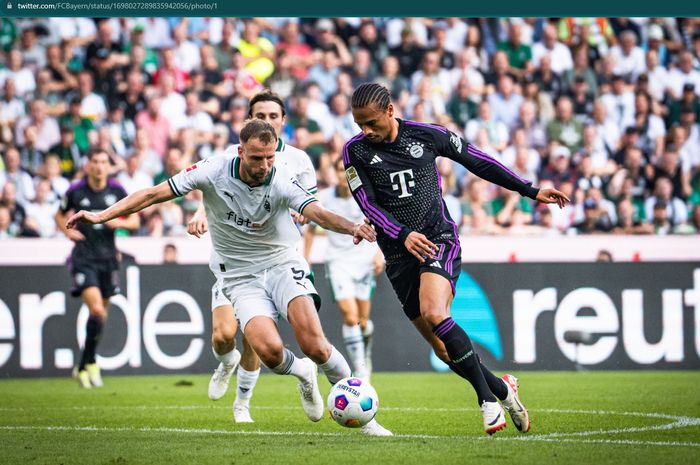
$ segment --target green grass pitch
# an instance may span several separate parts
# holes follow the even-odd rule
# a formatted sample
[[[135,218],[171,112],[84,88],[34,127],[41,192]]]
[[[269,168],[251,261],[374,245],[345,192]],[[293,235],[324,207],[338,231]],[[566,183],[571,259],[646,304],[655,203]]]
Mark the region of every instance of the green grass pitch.
[[[294,379],[268,374],[260,378],[252,405],[253,425],[236,425],[232,421],[233,386],[222,400],[213,403],[207,397],[208,375],[105,377],[105,388],[82,392],[71,379],[0,380],[0,464],[27,464],[191,464],[411,464],[512,463],[525,464],[654,463],[700,463],[700,372],[638,372],[520,372],[521,398],[530,411],[533,423],[530,434],[519,434],[511,424],[492,438],[484,434],[473,391],[465,382],[451,374],[415,373],[377,373],[372,380],[380,395],[378,420],[397,435],[391,438],[366,438],[357,431],[343,428],[326,418],[316,424],[307,420],[301,408]],[[331,387],[321,378],[322,395],[326,395]]]

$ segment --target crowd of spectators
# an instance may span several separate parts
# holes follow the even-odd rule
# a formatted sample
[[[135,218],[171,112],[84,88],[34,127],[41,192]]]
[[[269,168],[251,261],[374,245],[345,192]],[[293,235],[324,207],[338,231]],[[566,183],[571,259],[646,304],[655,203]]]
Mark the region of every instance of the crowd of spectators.
[[[556,187],[569,195],[573,202],[562,210],[536,204],[478,178],[447,158],[438,159],[446,205],[464,234],[691,234],[700,232],[700,20],[695,18],[502,18],[498,19],[356,18],[291,19],[287,18],[116,18],[100,20],[85,18],[0,19],[0,238],[56,236],[53,216],[68,185],[81,177],[86,151],[97,146],[110,154],[114,175],[129,193],[159,183],[196,161],[220,153],[238,140],[238,133],[247,116],[248,98],[266,87],[282,96],[288,109],[284,141],[307,152],[317,170],[319,188],[334,184],[333,164],[341,155],[343,143],[359,131],[350,112],[349,98],[355,85],[374,80],[390,88],[398,117],[444,125],[536,185]],[[182,236],[199,200],[194,192],[183,199],[144,211],[138,236]]]

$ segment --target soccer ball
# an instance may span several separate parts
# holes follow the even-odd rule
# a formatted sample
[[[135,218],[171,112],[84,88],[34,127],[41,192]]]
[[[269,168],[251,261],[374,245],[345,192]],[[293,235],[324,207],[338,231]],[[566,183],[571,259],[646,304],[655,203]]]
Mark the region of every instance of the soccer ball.
[[[363,426],[370,422],[376,415],[378,408],[378,396],[375,390],[368,381],[359,378],[349,377],[341,380],[332,387],[327,400],[327,405],[331,416],[336,422],[342,426],[354,428]]]

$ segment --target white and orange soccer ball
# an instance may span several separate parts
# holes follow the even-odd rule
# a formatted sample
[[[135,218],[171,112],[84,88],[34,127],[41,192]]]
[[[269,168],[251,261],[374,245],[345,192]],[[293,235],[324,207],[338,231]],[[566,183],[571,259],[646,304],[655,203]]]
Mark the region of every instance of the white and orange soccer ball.
[[[331,416],[336,422],[342,426],[354,428],[363,426],[371,421],[377,413],[379,401],[377,393],[371,384],[367,381],[360,378],[350,377],[341,380],[332,387],[327,400],[327,405]]]

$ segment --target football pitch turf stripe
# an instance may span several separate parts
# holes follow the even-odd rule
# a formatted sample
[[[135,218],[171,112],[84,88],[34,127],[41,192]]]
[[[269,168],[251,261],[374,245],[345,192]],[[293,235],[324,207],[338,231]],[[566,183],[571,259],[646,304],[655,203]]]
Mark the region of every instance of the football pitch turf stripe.
[[[146,427],[137,428],[121,427],[68,426],[2,425],[0,430],[11,431],[47,431],[102,432],[113,433],[117,432],[138,433],[196,434],[228,435],[237,436],[290,436],[325,437],[347,437],[349,433],[310,432],[292,431],[245,431],[217,430],[198,428],[190,429],[186,428]],[[384,440],[399,439],[471,440],[523,441],[532,442],[557,442],[624,445],[642,446],[679,447],[700,447],[700,443],[672,441],[651,441],[629,440],[555,438],[543,436],[502,437],[466,436],[450,436],[407,434],[396,434],[392,437],[383,437]],[[600,431],[599,434],[605,434],[605,431]]]

